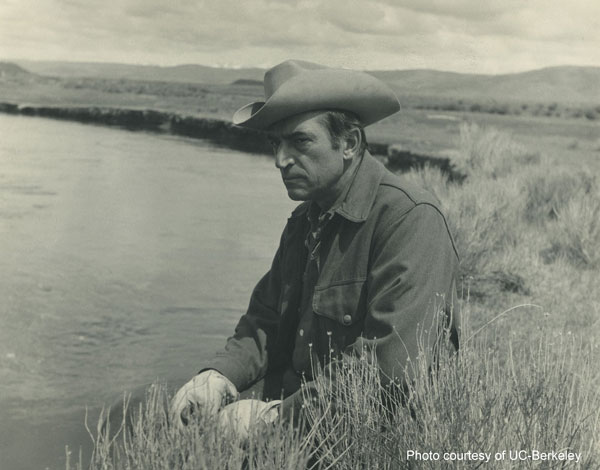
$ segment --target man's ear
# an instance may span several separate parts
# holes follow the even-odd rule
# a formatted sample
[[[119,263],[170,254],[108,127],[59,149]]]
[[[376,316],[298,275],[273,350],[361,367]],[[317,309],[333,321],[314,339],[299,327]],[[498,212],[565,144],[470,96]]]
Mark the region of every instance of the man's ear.
[[[360,130],[358,128],[354,128],[348,135],[344,140],[344,159],[351,159],[358,155],[362,142],[362,138]]]

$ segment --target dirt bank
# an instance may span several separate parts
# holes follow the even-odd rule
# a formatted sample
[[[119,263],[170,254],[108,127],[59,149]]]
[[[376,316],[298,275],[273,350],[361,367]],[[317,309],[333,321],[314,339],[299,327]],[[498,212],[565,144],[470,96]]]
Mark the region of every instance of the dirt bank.
[[[44,117],[125,128],[129,130],[143,130],[203,139],[225,147],[250,153],[269,154],[271,149],[263,133],[249,129],[238,127],[227,121],[216,119],[194,117],[147,109],[135,109],[100,107],[56,107],[0,102],[0,112],[14,114]],[[417,154],[393,145],[371,142],[369,147],[372,154],[383,157],[388,167],[395,172],[426,165],[435,166],[452,175],[453,167],[449,159]]]

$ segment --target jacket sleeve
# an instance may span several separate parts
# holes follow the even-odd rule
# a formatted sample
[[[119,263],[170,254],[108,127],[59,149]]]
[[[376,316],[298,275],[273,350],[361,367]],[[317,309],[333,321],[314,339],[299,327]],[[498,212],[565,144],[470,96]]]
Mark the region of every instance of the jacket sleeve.
[[[238,390],[243,390],[253,383],[261,379],[266,373],[270,355],[276,341],[280,318],[277,308],[278,304],[281,284],[280,265],[281,252],[285,235],[285,230],[270,269],[262,278],[254,288],[247,311],[240,319],[235,329],[234,335],[228,339],[225,348],[218,352],[212,361],[207,361],[203,370],[214,369],[220,372],[232,382]]]
[[[404,214],[394,214],[393,210],[383,217],[374,235],[367,281],[367,307],[362,335],[344,350],[346,354],[361,354],[366,350],[375,350],[383,385],[395,381],[401,383],[410,378],[412,371],[411,362],[415,363],[419,353],[425,353],[427,362],[431,364],[440,336],[440,329],[448,328],[453,346],[458,348],[458,311],[453,307],[455,300],[455,281],[458,265],[458,257],[444,218],[435,206],[428,204],[418,204]],[[282,406],[285,414],[296,413],[302,401],[297,392],[285,400]],[[311,393],[311,383],[305,385],[305,393]]]

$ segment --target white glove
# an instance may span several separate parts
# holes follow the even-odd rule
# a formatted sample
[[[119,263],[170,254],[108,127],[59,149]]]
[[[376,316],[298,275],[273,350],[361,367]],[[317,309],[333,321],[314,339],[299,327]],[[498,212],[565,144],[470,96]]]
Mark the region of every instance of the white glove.
[[[216,370],[207,370],[197,375],[180,388],[172,400],[170,408],[171,421],[180,428],[187,424],[189,415],[199,412],[208,416],[215,416],[222,407],[238,398],[239,393],[232,382]]]
[[[279,407],[282,400],[275,400],[267,402],[251,399],[247,399],[238,401],[228,405],[219,413],[218,420],[219,426],[224,433],[235,435],[239,440],[247,440],[251,429],[256,426],[262,424],[270,424],[276,422],[279,416]]]

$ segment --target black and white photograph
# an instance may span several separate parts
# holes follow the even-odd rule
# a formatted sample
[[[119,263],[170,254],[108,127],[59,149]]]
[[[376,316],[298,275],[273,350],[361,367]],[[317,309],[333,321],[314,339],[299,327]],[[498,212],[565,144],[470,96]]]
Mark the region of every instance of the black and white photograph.
[[[0,470],[109,470],[600,469],[600,1],[287,0],[3,0],[0,4]]]

